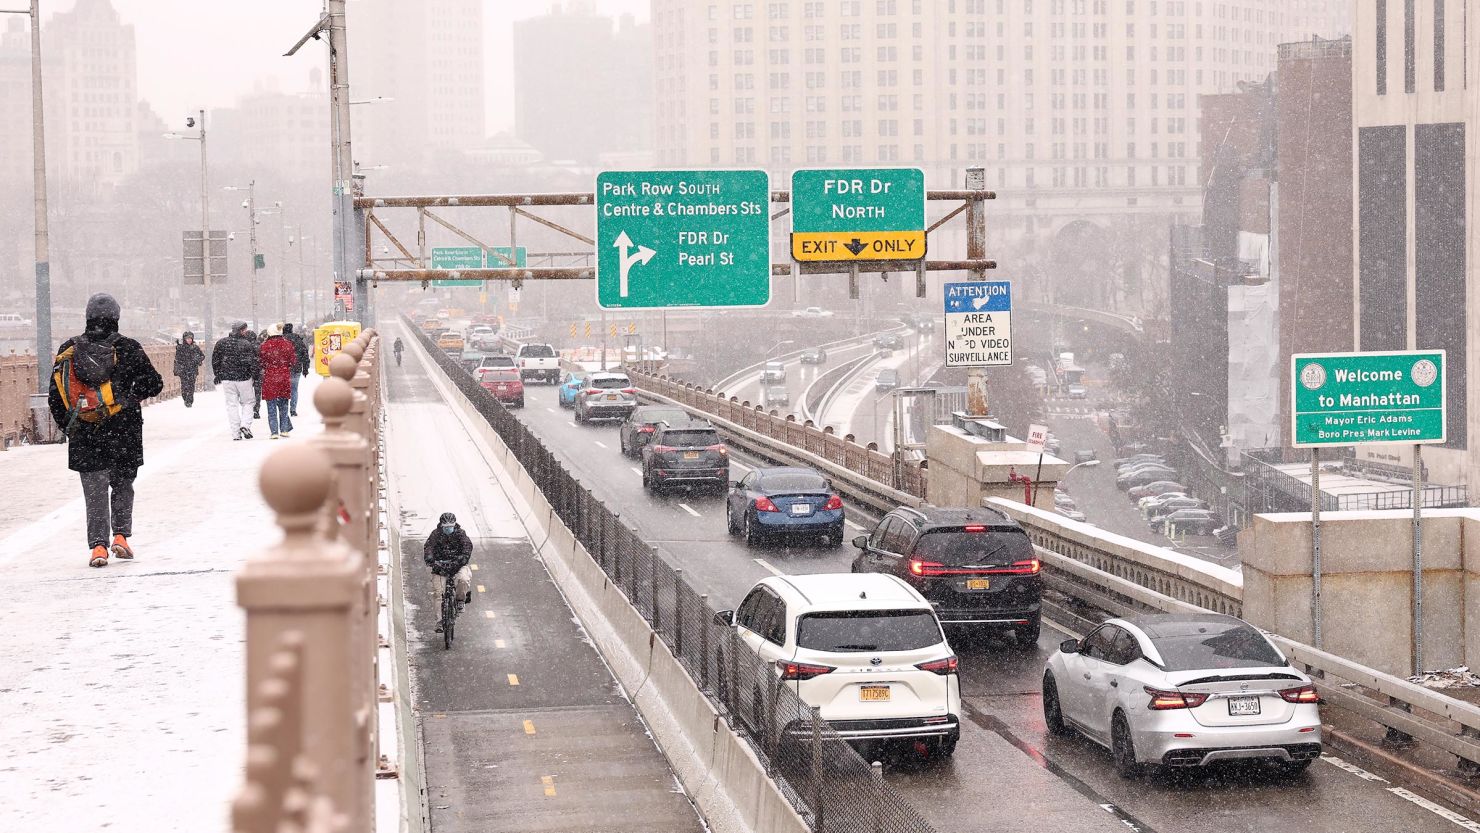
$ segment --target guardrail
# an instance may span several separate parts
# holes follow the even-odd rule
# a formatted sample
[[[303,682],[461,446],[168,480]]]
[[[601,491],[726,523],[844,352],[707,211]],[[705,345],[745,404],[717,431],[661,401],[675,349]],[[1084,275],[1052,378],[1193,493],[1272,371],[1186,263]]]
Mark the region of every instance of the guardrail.
[[[249,560],[237,577],[238,604],[245,610],[248,755],[244,783],[232,807],[234,833],[277,833],[290,829],[319,833],[374,830],[374,779],[396,774],[380,757],[377,721],[379,646],[377,588],[379,533],[379,416],[381,401],[378,337],[368,329],[329,361],[331,376],[319,385],[312,398],[326,429],[316,437],[278,449],[264,463],[259,478],[262,492],[284,534],[282,542]]]
[[[747,382],[747,377],[758,376],[767,362],[797,360],[808,348],[802,348],[768,358],[738,370],[713,385],[715,389],[728,390]],[[866,344],[879,334],[906,328],[901,322],[897,322],[892,327],[817,345],[824,350],[830,350],[844,348]],[[870,322],[870,326],[877,326],[878,322]]]
[[[838,380],[848,374],[860,365],[870,360],[871,356],[865,355],[845,362],[819,375],[803,391],[800,404],[800,415],[804,420],[819,423],[818,415],[823,406],[823,401],[830,394]],[[815,398],[817,407],[812,406]]]

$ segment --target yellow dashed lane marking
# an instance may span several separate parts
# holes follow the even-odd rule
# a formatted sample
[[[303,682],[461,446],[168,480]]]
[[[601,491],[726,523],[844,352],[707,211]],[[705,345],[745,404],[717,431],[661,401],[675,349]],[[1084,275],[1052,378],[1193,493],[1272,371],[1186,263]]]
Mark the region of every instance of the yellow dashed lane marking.
[[[544,785],[544,792],[547,797],[555,797],[557,793],[552,776],[541,776],[541,780]]]
[[[508,683],[511,686],[519,686],[519,680],[517,675],[512,673],[507,675]]]
[[[524,730],[527,735],[532,735],[536,734],[536,730],[534,724],[531,720],[524,720],[523,723]]]

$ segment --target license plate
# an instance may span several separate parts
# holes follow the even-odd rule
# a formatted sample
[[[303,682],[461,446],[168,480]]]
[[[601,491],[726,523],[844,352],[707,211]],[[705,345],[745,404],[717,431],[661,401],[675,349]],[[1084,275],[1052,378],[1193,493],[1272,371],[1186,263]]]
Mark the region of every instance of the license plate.
[[[990,587],[990,579],[976,578],[974,579],[967,579],[965,583],[967,590],[988,590]]]
[[[1252,716],[1261,714],[1260,698],[1256,696],[1237,696],[1228,698],[1228,711],[1231,716]]]
[[[812,508],[810,504],[802,503],[792,504],[790,508],[791,514],[795,516],[802,516],[811,514]]]
[[[617,401],[620,397],[615,394],[608,394],[604,395],[603,399],[607,401]]]
[[[862,686],[859,690],[860,702],[888,702],[890,699],[890,686]]]
[[[699,459],[700,453],[696,451],[688,451],[683,453],[683,458],[687,460],[692,460]]]

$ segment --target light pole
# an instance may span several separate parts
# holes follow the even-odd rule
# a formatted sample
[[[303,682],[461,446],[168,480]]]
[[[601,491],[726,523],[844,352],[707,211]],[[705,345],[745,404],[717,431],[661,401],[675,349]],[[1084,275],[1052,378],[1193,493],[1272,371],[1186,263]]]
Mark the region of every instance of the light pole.
[[[32,87],[34,221],[34,241],[36,308],[36,343],[38,392],[46,392],[49,388],[50,367],[45,358],[52,355],[51,315],[47,186],[46,173],[39,0],[31,0],[28,10],[0,10],[4,14],[27,14],[30,19]]]
[[[1074,464],[1069,467],[1059,479],[1059,483],[1067,480],[1069,474],[1081,467],[1094,467],[1099,466],[1101,461],[1097,459]],[[1037,491],[1039,484],[1036,476],[1033,481],[1032,490],[1033,504],[1036,508]],[[1041,454],[1039,467],[1041,472]]]
[[[207,140],[204,110],[200,109],[197,117],[186,117],[186,127],[198,127],[198,136],[192,136],[176,133],[165,133],[164,138],[169,139],[199,141],[201,151],[201,189],[202,275],[204,302],[204,347],[208,352],[211,348],[213,325],[213,285],[211,277],[211,252],[209,228],[209,203],[207,173]]]
[[[289,236],[288,245],[297,249],[297,270],[299,305],[299,321],[306,325],[307,319],[305,307],[304,270],[303,254],[304,242],[313,238],[304,236],[299,225],[296,236]]]
[[[248,198],[241,205],[249,212],[249,241],[252,262],[251,279],[249,287],[252,307],[252,328],[254,332],[259,331],[260,324],[259,319],[257,293],[258,273],[262,267],[259,263],[262,256],[259,252],[256,229],[259,222],[259,216],[265,214],[281,214],[281,201],[276,201],[272,207],[260,209],[255,206],[255,180],[250,180],[248,186],[223,186],[222,191],[248,191]],[[282,273],[280,267],[279,274],[278,310],[281,317],[286,321],[285,302],[283,298]]]

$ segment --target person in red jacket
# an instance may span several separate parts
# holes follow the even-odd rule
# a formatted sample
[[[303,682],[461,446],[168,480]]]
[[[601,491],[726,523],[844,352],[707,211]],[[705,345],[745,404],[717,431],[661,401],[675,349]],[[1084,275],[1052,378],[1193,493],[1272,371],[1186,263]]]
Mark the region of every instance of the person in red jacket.
[[[283,335],[282,324],[274,324],[269,330],[269,335],[259,348],[262,373],[262,397],[267,403],[269,427],[272,439],[289,437],[293,427],[290,416],[290,402],[292,391],[291,376],[297,361],[297,354],[293,343]]]

